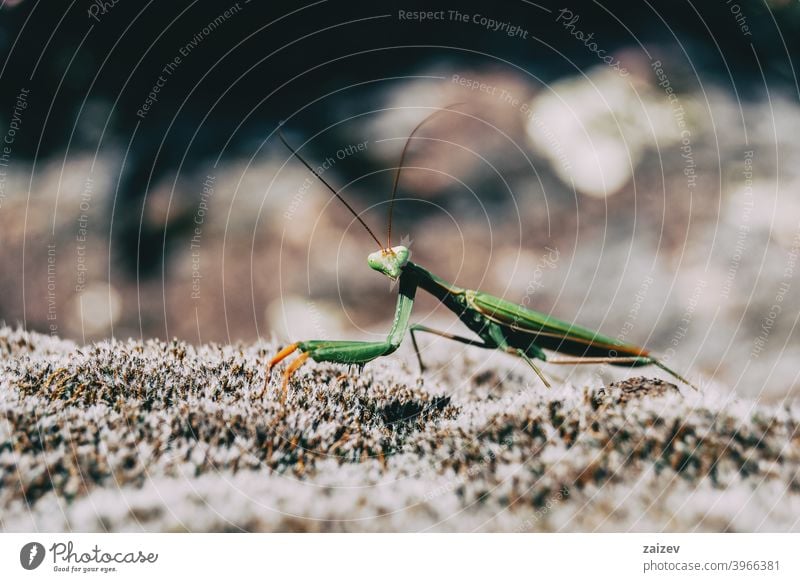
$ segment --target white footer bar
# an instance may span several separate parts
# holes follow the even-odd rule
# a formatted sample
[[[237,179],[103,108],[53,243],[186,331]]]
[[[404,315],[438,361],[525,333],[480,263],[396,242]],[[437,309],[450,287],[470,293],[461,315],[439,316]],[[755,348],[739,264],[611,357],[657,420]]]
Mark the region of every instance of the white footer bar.
[[[346,534],[13,534],[0,534],[0,571],[4,580],[123,580],[164,579],[168,576],[188,576],[198,580],[298,580],[407,582],[411,579],[474,580],[512,580],[517,579],[584,580],[800,580],[800,534]]]

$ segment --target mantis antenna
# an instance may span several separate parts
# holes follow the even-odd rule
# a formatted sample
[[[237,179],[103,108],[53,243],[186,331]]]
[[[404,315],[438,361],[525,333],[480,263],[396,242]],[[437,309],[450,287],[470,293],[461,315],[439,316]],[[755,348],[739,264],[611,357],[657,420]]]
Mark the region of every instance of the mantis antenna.
[[[459,102],[444,107],[434,112],[422,120],[412,131],[409,135],[402,151],[399,164],[394,177],[387,217],[387,248],[391,250],[391,235],[393,210],[399,178],[403,167],[405,157],[412,138],[419,129],[426,123],[438,115],[446,111],[454,108],[463,104],[463,102]]]
[[[381,250],[383,247],[378,239],[362,218],[341,195],[338,191],[333,188],[328,182],[301,157],[297,150],[288,143],[281,130],[279,128],[278,133],[279,137],[283,144],[290,150],[292,154],[300,160],[306,168],[328,188],[344,205],[353,215],[366,230],[378,245]]]

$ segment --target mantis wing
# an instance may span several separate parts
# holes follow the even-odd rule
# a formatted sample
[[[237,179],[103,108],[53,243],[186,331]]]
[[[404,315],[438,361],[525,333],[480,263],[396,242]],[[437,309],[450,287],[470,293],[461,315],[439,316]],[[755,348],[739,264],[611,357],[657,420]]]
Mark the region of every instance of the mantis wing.
[[[546,315],[483,292],[473,292],[467,291],[467,299],[471,306],[485,316],[511,331],[511,337],[525,338],[543,347],[564,353],[579,355],[608,355],[647,356],[649,352],[642,348],[602,334],[596,331]]]

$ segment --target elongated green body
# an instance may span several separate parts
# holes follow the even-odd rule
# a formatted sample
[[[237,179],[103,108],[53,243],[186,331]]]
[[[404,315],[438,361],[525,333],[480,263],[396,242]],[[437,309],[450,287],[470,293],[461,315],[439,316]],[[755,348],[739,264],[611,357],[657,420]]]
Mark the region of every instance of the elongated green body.
[[[297,153],[279,133],[284,145],[346,206],[379,246],[380,250],[367,256],[370,267],[393,280],[399,280],[399,295],[393,323],[386,340],[379,342],[312,340],[291,344],[279,352],[270,362],[270,369],[298,348],[302,354],[288,366],[284,374],[283,393],[285,399],[290,377],[309,357],[315,360],[360,365],[392,353],[401,345],[406,333],[410,333],[422,370],[423,366],[414,332],[432,333],[463,343],[489,349],[499,349],[523,358],[548,387],[548,382],[533,360],[537,359],[558,364],[608,363],[613,365],[634,366],[656,365],[688,385],[693,386],[678,374],[650,355],[646,349],[603,335],[596,331],[569,323],[482,292],[458,287],[438,277],[410,260],[410,250],[405,246],[383,245],[363,219],[321,175]],[[419,287],[433,295],[459,318],[480,340],[461,337],[409,323],[415,295]],[[388,212],[387,241],[391,241],[391,216],[400,173],[410,141],[421,125],[441,112],[453,109],[460,104],[454,104],[436,111],[418,124],[407,139],[395,176]],[[547,356],[545,349],[573,357],[555,360]]]
[[[422,267],[410,261],[403,265],[399,279],[400,285],[398,301],[392,327],[385,342],[371,342],[315,340],[300,342],[296,346],[315,360],[352,364],[364,364],[376,358],[390,354],[399,347],[406,333],[415,327],[408,324],[417,288],[421,288],[434,296],[458,316],[461,321],[483,341],[481,347],[499,349],[547,362],[546,349],[579,357],[623,358],[619,365],[636,366],[656,363],[643,348],[616,340],[592,330],[545,315],[483,292],[460,288],[434,275]]]
[[[557,319],[483,292],[459,288],[435,276],[416,264],[409,263],[404,273],[409,272],[416,278],[420,286],[434,295],[456,314],[462,322],[487,343],[491,343],[497,334],[492,325],[499,327],[508,346],[497,345],[493,347],[508,347],[532,351],[527,355],[541,359],[541,348],[571,355],[584,357],[591,356],[611,357],[620,356],[647,356],[648,352],[642,348],[616,340],[589,329]]]

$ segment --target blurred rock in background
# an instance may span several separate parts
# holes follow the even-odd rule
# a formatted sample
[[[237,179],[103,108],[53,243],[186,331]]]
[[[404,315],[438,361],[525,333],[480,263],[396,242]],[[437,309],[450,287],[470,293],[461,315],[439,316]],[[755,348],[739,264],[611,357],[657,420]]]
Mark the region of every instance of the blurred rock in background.
[[[680,8],[671,3],[577,2],[561,5],[459,3],[466,23],[443,8],[443,19],[422,22],[399,14],[416,10],[412,3],[388,3],[368,9],[334,1],[300,7],[294,3],[172,3],[155,6],[121,2],[101,10],[86,2],[66,7],[22,1],[0,8],[0,129],[8,148],[0,164],[0,320],[79,341],[109,337],[179,337],[193,342],[247,340],[276,334],[283,339],[366,337],[384,334],[396,301],[387,281],[365,265],[374,243],[345,210],[276,139],[280,121],[287,136],[384,238],[388,194],[405,138],[417,123],[439,107],[464,103],[421,129],[409,150],[394,216],[394,242],[409,241],[415,261],[459,285],[479,289],[664,353],[671,364],[729,385],[737,393],[776,401],[797,392],[800,224],[800,113],[796,72],[799,6],[789,2],[739,2],[744,22],[723,2]],[[421,296],[414,319],[453,322],[433,300]]]

